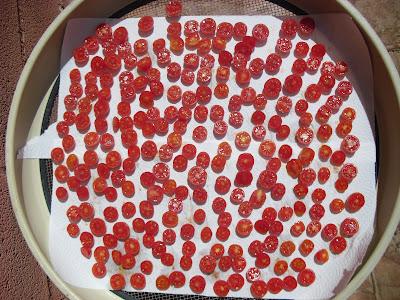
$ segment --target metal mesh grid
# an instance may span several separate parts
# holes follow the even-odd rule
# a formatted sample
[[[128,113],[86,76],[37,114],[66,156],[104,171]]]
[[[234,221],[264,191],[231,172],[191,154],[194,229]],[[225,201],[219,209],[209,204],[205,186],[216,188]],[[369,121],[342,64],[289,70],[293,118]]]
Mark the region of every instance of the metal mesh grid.
[[[254,0],[224,0],[216,2],[215,0],[184,0],[184,6],[183,15],[261,15],[290,16],[305,13],[296,7],[291,5],[285,1],[273,0],[274,1]],[[157,16],[165,16],[165,5],[169,0],[143,1],[139,0],[134,2],[132,7],[128,7],[119,11],[111,17],[125,18],[134,17],[138,17],[146,15]],[[139,293],[135,292],[115,291],[114,293],[123,299],[130,300],[196,300],[217,299],[214,297],[209,297],[197,295],[179,295],[143,292]],[[43,190],[49,211],[51,207],[51,197],[52,193],[53,171],[52,163],[50,159],[40,159],[39,163]],[[43,119],[41,134],[56,120],[57,110],[59,80],[57,80],[50,95]],[[227,297],[226,300],[232,300],[238,298]]]
[[[292,6],[285,1],[244,0],[224,0],[220,1],[204,0],[201,1],[197,0],[184,0],[183,11],[182,15],[265,15],[286,16],[304,13],[296,7]],[[125,14],[122,18],[135,17],[139,17],[144,15],[159,16],[165,16],[165,5],[169,0],[159,0],[157,1],[153,1]]]

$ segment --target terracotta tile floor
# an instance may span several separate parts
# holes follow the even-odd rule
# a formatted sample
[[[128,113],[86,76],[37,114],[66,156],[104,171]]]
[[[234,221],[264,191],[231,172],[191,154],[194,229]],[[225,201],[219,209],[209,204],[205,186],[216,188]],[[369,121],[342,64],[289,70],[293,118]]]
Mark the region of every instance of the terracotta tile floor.
[[[37,0],[33,2],[21,0],[2,0],[0,14],[0,32],[2,32],[2,41],[0,45],[0,64],[2,68],[0,79],[0,100],[1,108],[4,113],[0,121],[0,153],[0,207],[2,214],[0,221],[0,236],[1,240],[0,249],[0,299],[66,299],[41,270],[26,245],[15,222],[9,199],[5,177],[4,148],[6,121],[6,115],[17,80],[24,64],[35,44],[43,32],[51,22],[68,4],[70,0]],[[351,298],[351,300],[366,299],[388,300],[400,298],[400,229],[399,227],[389,247],[381,261],[368,279]],[[398,68],[400,67],[400,1],[396,0],[350,0],[367,18],[384,42]]]

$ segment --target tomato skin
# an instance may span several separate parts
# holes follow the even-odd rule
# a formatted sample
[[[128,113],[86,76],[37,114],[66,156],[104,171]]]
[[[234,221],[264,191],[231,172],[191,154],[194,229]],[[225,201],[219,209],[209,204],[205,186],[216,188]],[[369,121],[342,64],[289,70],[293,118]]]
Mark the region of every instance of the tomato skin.
[[[250,235],[253,229],[253,225],[250,219],[242,219],[240,220],[239,220],[236,226],[236,232],[239,237],[246,237]]]
[[[329,246],[332,253],[337,255],[343,252],[347,247],[347,241],[341,236],[337,236],[330,242]]]
[[[126,283],[125,277],[121,274],[115,274],[110,277],[110,285],[113,290],[121,290],[125,287]]]
[[[278,73],[282,63],[282,59],[281,56],[275,53],[271,53],[266,59],[265,64],[265,68],[266,72],[270,74],[274,74]]]
[[[275,274],[277,275],[281,275],[287,271],[288,267],[288,263],[284,260],[279,260],[275,263],[274,270]]]
[[[250,289],[253,297],[259,299],[263,298],[267,292],[268,288],[268,286],[266,282],[262,280],[258,280],[254,282],[253,282]]]
[[[237,173],[234,181],[236,186],[244,187],[247,186],[251,185],[253,178],[252,173],[249,171],[241,171]]]
[[[184,286],[186,281],[186,278],[184,274],[180,271],[174,271],[169,275],[169,279],[171,283],[171,287],[172,286],[176,288],[180,288]]]
[[[303,269],[298,275],[297,280],[300,285],[304,286],[308,286],[315,282],[315,277],[316,277],[314,272],[310,269]]]
[[[364,195],[358,192],[352,194],[347,198],[346,203],[346,209],[350,212],[356,212],[361,209],[364,205],[365,203],[365,199]]]
[[[268,99],[273,99],[277,98],[282,88],[282,84],[279,79],[275,78],[271,78],[266,81],[264,85],[263,93],[267,98]]]
[[[270,191],[276,183],[277,177],[276,173],[273,172],[268,170],[265,170],[260,173],[257,183],[260,187],[266,191]]]
[[[261,269],[267,268],[270,264],[270,258],[268,254],[262,252],[257,254],[255,262],[255,266]]]
[[[190,281],[189,285],[192,291],[197,294],[201,294],[204,290],[206,285],[206,282],[203,276],[199,275],[196,275],[190,279]]]
[[[343,220],[340,226],[340,231],[342,235],[349,238],[352,237],[357,233],[359,229],[359,225],[358,221],[354,218],[347,218]]]
[[[158,289],[159,290],[165,290],[169,289],[170,285],[171,285],[169,277],[168,277],[164,275],[160,275],[156,280],[156,286]]]

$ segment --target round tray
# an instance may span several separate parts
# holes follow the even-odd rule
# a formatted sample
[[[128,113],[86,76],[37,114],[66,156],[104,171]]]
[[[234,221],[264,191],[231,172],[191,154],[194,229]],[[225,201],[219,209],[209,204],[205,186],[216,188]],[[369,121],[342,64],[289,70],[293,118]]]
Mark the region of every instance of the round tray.
[[[163,16],[166,1],[92,0],[79,0],[73,2],[57,17],[44,34],[32,52],[22,73],[15,92],[10,112],[7,131],[6,154],[7,175],[11,199],[15,213],[22,232],[31,250],[41,266],[56,285],[70,299],[164,299],[203,299],[208,297],[196,296],[178,296],[162,294],[114,292],[77,288],[65,283],[54,271],[49,260],[48,239],[51,175],[51,165],[45,160],[16,160],[16,151],[32,137],[36,136],[45,130],[53,119],[57,95],[59,63],[63,34],[67,21],[72,18],[85,17],[130,17],[146,15]],[[345,12],[352,16],[363,34],[370,50],[374,75],[375,109],[379,134],[379,152],[378,203],[375,236],[370,246],[364,261],[345,289],[339,292],[335,299],[344,299],[350,296],[360,285],[374,268],[388,245],[400,218],[400,199],[399,195],[400,177],[400,162],[397,158],[400,148],[400,136],[388,134],[400,131],[400,112],[399,108],[400,90],[400,82],[398,74],[384,46],[370,26],[355,8],[345,0],[327,0],[323,2],[302,0],[284,1],[248,1],[222,0],[223,5],[215,5],[215,1],[206,1],[187,0],[185,4],[185,15],[257,14],[288,15],[310,13],[320,13]]]

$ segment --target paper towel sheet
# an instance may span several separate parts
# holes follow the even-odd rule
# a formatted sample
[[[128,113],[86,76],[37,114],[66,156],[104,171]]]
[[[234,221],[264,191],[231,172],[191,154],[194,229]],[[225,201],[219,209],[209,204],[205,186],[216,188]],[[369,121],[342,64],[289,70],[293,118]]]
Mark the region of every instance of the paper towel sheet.
[[[300,286],[291,293],[283,291],[279,295],[266,294],[268,298],[322,299],[331,297],[345,286],[356,268],[360,265],[373,234],[376,205],[375,165],[376,159],[373,123],[374,118],[371,64],[367,48],[360,33],[350,17],[340,14],[312,15],[316,23],[316,30],[308,41],[310,47],[316,42],[323,43],[327,49],[324,61],[341,59],[349,63],[350,69],[347,79],[353,83],[354,90],[348,100],[344,102],[339,112],[332,116],[329,123],[335,128],[342,110],[349,106],[355,108],[357,117],[353,124],[352,134],[358,136],[362,145],[353,157],[346,159],[358,166],[358,175],[345,193],[339,195],[333,187],[338,170],[316,158],[310,166],[316,170],[323,165],[331,169],[331,179],[323,187],[328,194],[323,204],[327,212],[321,221],[322,225],[332,223],[339,225],[347,217],[356,217],[360,223],[360,230],[354,238],[348,240],[347,250],[339,256],[331,255],[327,264],[320,266],[313,262],[314,253],[321,248],[329,248],[328,244],[319,236],[312,238],[315,244],[313,253],[304,259],[318,276],[312,286],[306,288]],[[94,259],[84,259],[80,252],[80,241],[69,237],[66,231],[68,220],[65,213],[70,205],[80,205],[79,201],[71,194],[67,203],[60,203],[56,198],[54,192],[59,185],[57,181],[53,179],[53,198],[51,210],[49,241],[51,260],[54,268],[63,279],[74,286],[97,289],[109,289],[109,278],[117,268],[108,262],[108,274],[103,280],[92,277],[91,270]],[[69,71],[76,66],[71,56],[72,50],[80,44],[86,36],[91,35],[99,23],[108,22],[115,28],[125,26],[129,32],[129,40],[131,44],[140,37],[137,33],[138,19],[76,19],[70,21],[66,29],[62,52],[62,63],[59,100],[68,95],[69,81]],[[191,199],[186,200],[180,217],[177,234],[181,224],[189,222],[195,225],[196,231],[194,239],[197,249],[192,269],[185,273],[187,281],[194,275],[202,274],[198,267],[199,256],[208,254],[210,246],[218,241],[215,237],[206,245],[200,241],[200,229],[206,226],[217,228],[217,219],[211,208],[212,199],[218,196],[214,191],[212,178],[217,176],[208,168],[209,179],[205,187],[208,191],[208,202],[202,206],[208,216],[205,224],[197,227],[192,220],[192,214],[198,207]],[[264,59],[274,51],[282,19],[271,16],[214,16],[217,24],[223,21],[234,23],[240,20],[246,23],[250,32],[254,25],[264,22],[271,31],[266,46],[255,48],[252,58],[259,57]],[[252,107],[243,106],[241,111],[245,118],[243,126],[237,130],[231,127],[223,140],[214,140],[212,133],[213,123],[209,120],[203,125],[209,130],[207,142],[196,144],[198,152],[207,151],[212,158],[216,153],[218,144],[224,140],[229,142],[234,150],[234,135],[240,131],[252,132],[250,119]],[[42,138],[36,138],[27,144],[21,153],[26,158],[39,158],[49,157],[48,149],[61,144],[53,125]],[[357,213],[351,214],[345,211],[338,215],[330,214],[329,203],[334,198],[346,199],[352,192],[363,192],[366,200],[365,206]],[[228,203],[227,209],[233,216],[230,239],[224,243],[226,250],[230,244],[237,243],[243,246],[248,267],[254,265],[254,259],[248,255],[247,248],[250,242],[255,239],[264,240],[254,229],[249,238],[239,239],[234,232],[235,224],[240,218],[236,206],[229,202],[229,193],[224,197]],[[142,247],[133,270],[125,271],[126,275],[137,272],[141,261],[145,259],[152,261],[155,267],[153,273],[147,278],[146,292],[156,292],[155,281],[160,274],[169,274],[173,268],[163,266],[151,255],[151,251]],[[154,163],[140,160],[137,164],[136,172],[129,179],[135,183],[136,193],[133,199],[120,198],[112,204],[119,209],[125,201],[133,201],[138,208],[139,202],[146,198],[146,191],[140,184],[138,177],[144,171],[150,171]],[[291,191],[296,181],[288,177],[284,164],[278,174],[278,181],[286,185],[287,192],[281,201],[273,201],[268,195],[264,207],[271,206],[277,209],[286,205],[293,205],[295,197]],[[298,119],[292,107],[290,114],[283,119],[283,123],[289,125],[292,130],[289,138],[283,142],[277,141],[273,133],[268,132],[266,138],[274,140],[278,147],[285,143],[293,147],[293,157],[297,156],[300,150],[293,138]],[[290,226],[301,219],[306,225],[310,218],[306,215],[300,218],[294,216],[288,222],[284,222],[284,231],[279,237],[279,241],[292,240],[297,246],[308,236],[304,233],[299,237],[291,237]],[[228,82],[230,91],[227,100],[212,99],[207,108],[217,103],[225,108],[224,121],[228,120],[228,99],[235,94],[240,94],[240,88],[236,85],[233,71]],[[166,18],[154,18],[154,33],[148,37],[150,48],[154,39],[166,37]],[[114,77],[108,125],[116,114],[116,104],[120,101],[118,77]],[[275,76],[282,81],[290,74],[294,58],[292,49],[290,55],[284,59],[279,73]],[[166,196],[163,202],[155,207],[154,219],[161,225],[156,240],[162,240],[163,227],[161,220],[162,213],[167,209],[168,200]],[[259,173],[265,168],[266,162],[255,155],[256,161],[253,170],[254,180],[252,186],[245,189],[247,199],[253,190]],[[306,86],[319,80],[318,71],[316,75],[304,74],[300,93],[292,98],[294,104],[298,99],[303,98]],[[98,197],[91,192],[91,202],[95,208],[96,216],[102,216],[103,209],[111,204],[103,197]],[[228,173],[232,180],[236,170],[236,160],[241,152],[235,150],[226,165],[224,173]],[[174,269],[180,269],[179,263],[182,241],[178,236],[176,243],[166,250],[175,255]],[[273,265],[280,255],[278,250],[271,255],[271,265],[262,271],[262,278],[267,279],[274,276]],[[260,94],[264,83],[270,76],[264,73],[258,80],[252,79],[250,85]],[[177,173],[170,162],[171,176],[179,184],[186,184],[187,172]],[[85,148],[81,136],[71,127],[71,132],[77,139],[76,151],[81,159]],[[247,282],[239,292],[230,292],[229,296],[242,298],[251,297],[249,286]],[[192,119],[183,138],[183,144],[192,142],[192,129],[199,125]],[[207,285],[203,295],[213,296],[213,276],[205,276]],[[181,294],[193,294],[187,284],[181,289],[171,288],[164,293]],[[314,115],[320,105],[326,101],[328,95],[323,95],[319,101],[309,105],[309,111]],[[275,100],[268,102],[265,112],[268,118],[275,114]],[[154,103],[161,112],[171,103],[164,97]],[[334,151],[339,148],[340,140],[334,133],[328,143]],[[304,199],[307,209],[313,204],[310,198],[311,191],[320,186],[317,181],[309,188],[310,194]],[[123,155],[127,155],[126,149],[122,147],[119,135],[115,135],[116,149]],[[169,86],[165,69],[161,69],[161,78],[166,90]],[[253,141],[246,152],[257,153],[259,142]],[[253,210],[250,220],[260,219],[263,209]],[[203,16],[186,16],[181,18],[181,24],[190,19],[203,20]],[[172,61],[182,63],[186,49],[181,56],[172,55]],[[166,136],[153,139],[159,147],[166,142]],[[216,277],[226,279],[232,272],[219,272]],[[184,91],[197,89],[196,83],[189,87],[184,86],[178,81]],[[139,109],[137,97],[131,106],[133,113]],[[64,105],[58,105],[58,119],[62,118]],[[231,52],[236,42],[232,39],[226,46]],[[81,231],[89,231],[88,224],[80,222]],[[283,275],[298,276],[291,268]],[[318,142],[315,137],[310,147],[318,149]],[[212,90],[216,83],[214,71],[210,86]],[[80,69],[83,75],[89,70],[89,64]],[[138,130],[138,145],[145,140]],[[302,255],[297,250],[287,261]],[[126,290],[132,291],[128,275]],[[292,42],[294,47],[301,39],[297,36]],[[132,237],[141,239],[142,234],[131,233]],[[318,125],[314,120],[312,126],[316,133]],[[195,164],[193,159],[188,165],[187,171]],[[108,232],[112,232],[112,224],[107,224]],[[99,151],[100,162],[106,157]],[[102,242],[97,237],[95,247]],[[157,60],[149,50],[152,61]],[[118,248],[124,247],[120,242]],[[99,50],[96,55],[102,55]],[[45,144],[49,147],[39,147]]]

